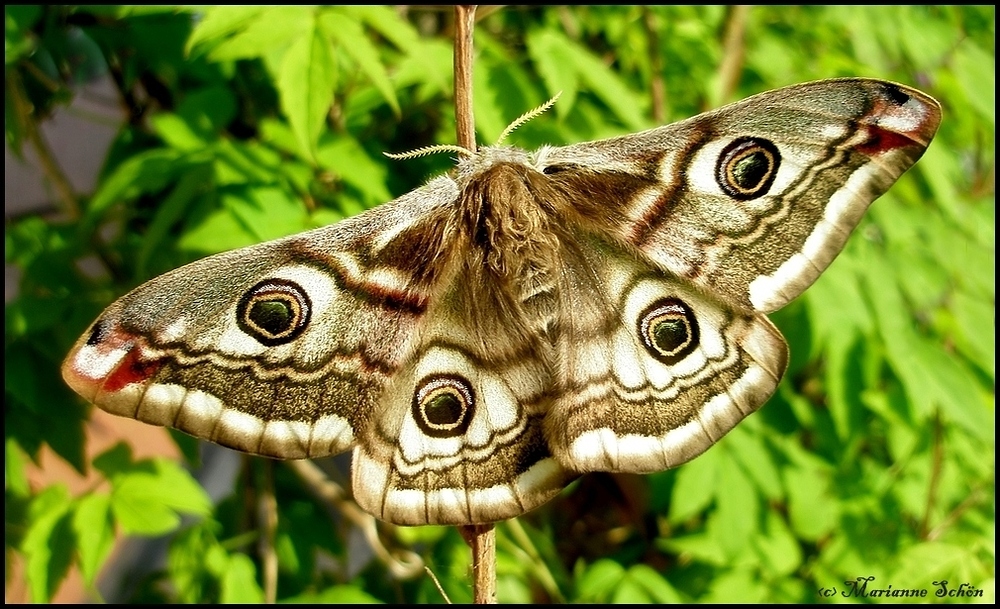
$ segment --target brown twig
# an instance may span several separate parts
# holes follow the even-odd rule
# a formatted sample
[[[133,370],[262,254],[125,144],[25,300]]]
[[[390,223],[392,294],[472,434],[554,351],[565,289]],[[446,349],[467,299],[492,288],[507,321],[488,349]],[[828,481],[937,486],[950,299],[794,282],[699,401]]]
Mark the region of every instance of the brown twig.
[[[475,131],[472,100],[473,33],[476,9],[475,5],[457,5],[455,9],[455,36],[454,59],[455,100],[457,144],[471,151],[476,151]],[[459,526],[459,531],[472,550],[473,581],[474,600],[475,604],[492,604],[496,602],[496,559],[495,532],[492,524]]]
[[[723,41],[723,56],[718,75],[718,85],[713,105],[717,106],[729,101],[737,87],[744,62],[745,46],[745,37],[750,5],[734,5],[728,8]]]
[[[475,5],[457,5],[455,10],[454,78],[457,144],[471,151],[476,150],[475,129],[472,102],[472,87],[473,35],[476,9]]]
[[[37,155],[43,171],[58,193],[63,211],[70,220],[77,220],[80,216],[80,206],[72,185],[57,163],[47,143],[40,132],[39,127],[33,116],[29,101],[17,68],[7,70],[5,83],[9,98],[15,115],[15,119],[23,129],[27,139],[32,145]]]
[[[269,460],[258,460],[258,478],[256,486],[259,490],[257,501],[257,527],[262,533],[258,539],[258,554],[262,563],[262,573],[264,596],[264,602],[268,604],[275,604],[276,600],[278,568],[278,563],[275,545],[276,541],[278,518],[277,503],[274,493],[273,462]]]
[[[931,473],[924,514],[920,525],[919,534],[922,539],[926,539],[930,530],[930,522],[937,497],[937,492],[943,464],[943,431],[939,413],[935,412],[932,422],[932,431],[933,437]]]
[[[666,102],[665,85],[663,75],[663,64],[658,33],[659,27],[656,16],[648,6],[642,9],[644,27],[646,31],[648,44],[648,50],[650,62],[651,79],[650,84],[652,100],[652,113],[654,121],[658,124],[663,124],[666,120]]]
[[[416,576],[424,569],[424,563],[421,557],[412,551],[400,549],[389,550],[379,538],[376,519],[361,509],[356,503],[349,499],[347,493],[333,481],[314,463],[308,460],[292,460],[284,463],[305,483],[307,489],[323,503],[341,515],[361,531],[377,559],[385,565],[393,576],[402,579],[408,579]]]

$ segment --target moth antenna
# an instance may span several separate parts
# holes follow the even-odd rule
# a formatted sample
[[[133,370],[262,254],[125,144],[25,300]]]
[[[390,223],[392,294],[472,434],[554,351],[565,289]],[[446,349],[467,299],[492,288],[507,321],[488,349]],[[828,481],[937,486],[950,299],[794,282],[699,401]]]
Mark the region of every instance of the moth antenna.
[[[561,95],[561,91],[549,100],[540,106],[523,114],[512,122],[502,133],[496,142],[496,146],[502,142],[516,129],[552,107]]]
[[[444,152],[455,152],[459,154],[472,156],[475,152],[460,146],[442,144],[418,148],[404,153],[395,153],[383,152],[384,155],[393,160],[406,160]]]

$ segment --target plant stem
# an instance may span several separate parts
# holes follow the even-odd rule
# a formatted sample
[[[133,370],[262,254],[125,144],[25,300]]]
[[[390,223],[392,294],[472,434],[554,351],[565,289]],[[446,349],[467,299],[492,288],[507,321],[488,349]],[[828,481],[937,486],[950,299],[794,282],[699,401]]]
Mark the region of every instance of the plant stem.
[[[476,151],[475,130],[472,104],[473,34],[476,5],[457,5],[455,11],[454,79],[457,144],[471,151]]]
[[[473,153],[476,149],[475,132],[472,101],[473,33],[476,9],[475,5],[457,5],[455,9],[454,77],[457,144]],[[490,524],[477,524],[458,527],[460,532],[472,550],[474,603],[479,604],[492,604],[496,602],[496,554],[494,525]]]
[[[745,50],[745,39],[750,5],[735,5],[728,8],[724,34],[722,63],[719,68],[717,87],[715,93],[716,97],[712,106],[719,106],[729,101],[737,87],[743,66]]]

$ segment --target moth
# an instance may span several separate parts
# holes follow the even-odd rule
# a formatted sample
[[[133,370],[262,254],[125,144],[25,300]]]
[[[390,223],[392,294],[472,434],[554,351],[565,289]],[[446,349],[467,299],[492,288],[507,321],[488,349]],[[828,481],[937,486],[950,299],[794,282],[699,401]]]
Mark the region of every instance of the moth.
[[[627,136],[529,152],[509,147],[484,147],[459,160],[455,171],[363,214],[317,230],[206,258],[151,280],[113,303],[78,341],[62,367],[65,380],[79,394],[108,412],[178,429],[238,450],[283,459],[315,458],[353,449],[353,491],[358,504],[381,519],[403,525],[484,523],[515,517],[546,502],[579,475],[594,471],[646,473],[674,467],[699,455],[770,398],[785,370],[788,353],[783,337],[766,316],[802,293],[836,257],[869,205],[923,154],[941,120],[940,104],[922,92],[890,82],[854,78],[813,82],[774,90],[680,122]]]

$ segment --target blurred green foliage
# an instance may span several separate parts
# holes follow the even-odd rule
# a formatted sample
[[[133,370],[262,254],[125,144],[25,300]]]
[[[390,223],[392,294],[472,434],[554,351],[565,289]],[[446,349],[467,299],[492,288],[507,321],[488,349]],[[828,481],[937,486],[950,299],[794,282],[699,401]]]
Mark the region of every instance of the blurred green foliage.
[[[813,79],[862,74],[918,86],[941,100],[946,118],[926,155],[870,212],[840,258],[807,294],[774,316],[793,348],[789,371],[774,398],[706,454],[679,469],[643,477],[588,474],[549,505],[497,528],[499,599],[504,602],[793,602],[870,600],[822,592],[871,575],[875,587],[938,589],[932,582],[968,583],[994,599],[995,176],[995,7],[878,6],[874,7],[576,7],[510,8],[481,13],[476,32],[475,114],[480,142],[492,142],[510,121],[562,90],[556,109],[519,129],[512,141],[525,148],[590,140],[669,122],[765,89]],[[213,507],[185,469],[161,460],[135,462],[122,445],[87,463],[83,449],[86,406],[60,382],[58,366],[72,342],[110,300],[155,275],[202,256],[331,223],[407,191],[451,164],[441,156],[394,163],[381,154],[454,141],[450,10],[424,8],[332,7],[159,8],[5,6],[5,134],[12,151],[38,146],[38,125],[71,100],[78,82],[110,76],[121,96],[122,122],[93,193],[58,192],[59,214],[7,219],[4,259],[22,270],[19,295],[5,306],[5,551],[22,555],[33,600],[49,600],[74,562],[92,584],[109,554],[115,533],[171,536],[168,561],[122,601],[206,602],[263,600],[262,565],[243,494],[261,492],[261,477],[245,476],[234,496]],[[277,598],[297,602],[440,601],[442,596],[428,576],[397,582],[381,562],[348,553],[348,525],[328,514],[281,465],[273,479],[280,517],[274,547],[279,560]],[[419,553],[455,602],[470,601],[469,551],[453,528],[385,529],[382,536]],[[95,467],[111,488],[73,496],[61,485],[32,489],[24,468],[45,444],[80,471]]]

